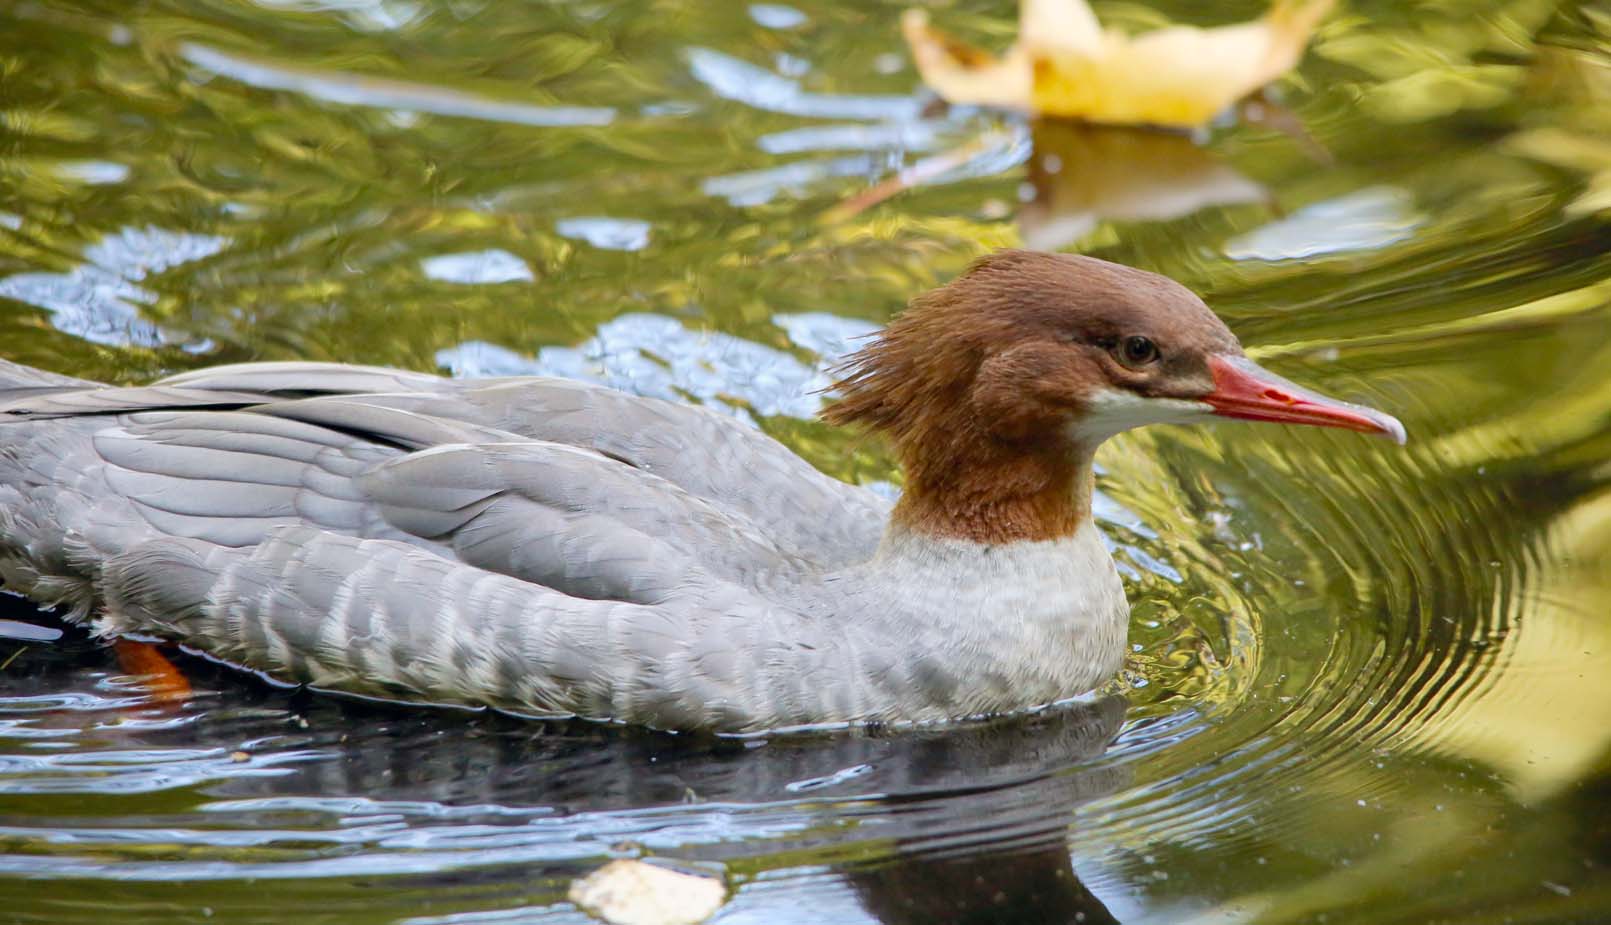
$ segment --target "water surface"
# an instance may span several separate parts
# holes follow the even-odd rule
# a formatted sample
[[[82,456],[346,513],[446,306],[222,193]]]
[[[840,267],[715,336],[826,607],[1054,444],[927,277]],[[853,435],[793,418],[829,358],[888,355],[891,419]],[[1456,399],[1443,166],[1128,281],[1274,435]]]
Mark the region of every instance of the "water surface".
[[[1611,910],[1611,232],[1611,16],[1599,5],[1517,0],[1357,1],[1325,26],[1299,72],[1276,89],[1290,116],[1226,122],[1197,139],[1056,125],[937,105],[920,89],[897,35],[900,4],[291,0],[16,1],[0,7],[0,356],[82,376],[127,383],[216,362],[320,358],[462,374],[554,373],[714,406],[755,423],[837,476],[881,485],[897,478],[879,445],[814,423],[825,365],[917,294],[997,245],[1085,252],[1170,274],[1205,295],[1261,361],[1306,384],[1394,411],[1410,427],[1410,446],[1270,427],[1162,428],[1121,438],[1103,451],[1099,512],[1136,602],[1130,666],[1104,699],[1038,716],[941,731],[720,741],[453,711],[409,710],[310,696],[181,656],[197,695],[181,705],[151,697],[99,642],[6,600],[0,646],[0,918],[16,922],[577,923],[566,886],[613,856],[654,857],[723,875],[733,890],[717,922],[1597,922]],[[1014,5],[970,0],[934,10],[946,27],[1000,46]],[[1098,4],[1112,22],[1209,21],[1197,3]],[[1214,22],[1255,16],[1260,2],[1216,4]],[[913,189],[866,195],[904,170]]]

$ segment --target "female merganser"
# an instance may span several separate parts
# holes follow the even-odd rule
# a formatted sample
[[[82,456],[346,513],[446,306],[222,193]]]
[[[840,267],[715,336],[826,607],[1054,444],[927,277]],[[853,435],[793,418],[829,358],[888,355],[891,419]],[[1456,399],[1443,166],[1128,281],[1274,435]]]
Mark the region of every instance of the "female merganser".
[[[827,477],[757,430],[717,413],[570,381],[531,377],[466,381],[371,367],[308,363],[242,364],[182,374],[142,388],[114,388],[0,364],[0,576],[10,588],[85,617],[100,603],[99,631],[170,638],[225,660],[319,688],[689,729],[743,732],[809,724],[935,721],[1031,708],[1085,693],[1116,673],[1125,657],[1128,608],[1119,576],[1090,515],[1093,451],[1108,437],[1138,425],[1224,417],[1341,427],[1405,439],[1395,418],[1309,392],[1250,363],[1225,325],[1191,292],[1165,277],[1086,257],[1006,250],[981,259],[952,283],[920,297],[847,365],[825,419],[886,434],[905,469],[905,492],[892,507],[872,491]]]

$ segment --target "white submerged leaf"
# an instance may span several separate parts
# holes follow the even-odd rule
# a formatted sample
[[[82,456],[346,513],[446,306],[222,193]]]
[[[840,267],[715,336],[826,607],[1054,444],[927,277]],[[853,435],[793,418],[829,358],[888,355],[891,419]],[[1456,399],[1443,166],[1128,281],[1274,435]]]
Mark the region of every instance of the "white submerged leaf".
[[[707,919],[719,909],[725,900],[726,888],[722,882],[714,878],[679,872],[636,860],[625,859],[611,862],[588,876],[574,882],[569,891],[570,900],[593,916],[612,925],[694,925]]]

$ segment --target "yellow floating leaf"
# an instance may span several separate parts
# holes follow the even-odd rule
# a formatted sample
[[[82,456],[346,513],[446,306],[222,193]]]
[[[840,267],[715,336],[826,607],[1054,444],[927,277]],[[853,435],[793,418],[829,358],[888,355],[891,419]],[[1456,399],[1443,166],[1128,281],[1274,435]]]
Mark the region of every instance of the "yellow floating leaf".
[[[924,12],[910,9],[903,18],[903,32],[924,81],[949,102],[1016,109],[1036,114],[1117,125],[1149,125],[1193,129],[1296,66],[1318,22],[1330,10],[1333,0],[1277,0],[1265,17],[1251,22],[1214,28],[1174,26],[1131,37],[1115,30],[1103,30],[1085,0],[1022,0],[1019,38],[1000,58],[955,41],[931,27]]]
[[[1032,66],[1023,46],[1015,43],[1001,58],[955,40],[930,27],[926,12],[908,9],[902,19],[903,33],[924,82],[949,102],[1009,109],[1025,109],[1032,96]]]

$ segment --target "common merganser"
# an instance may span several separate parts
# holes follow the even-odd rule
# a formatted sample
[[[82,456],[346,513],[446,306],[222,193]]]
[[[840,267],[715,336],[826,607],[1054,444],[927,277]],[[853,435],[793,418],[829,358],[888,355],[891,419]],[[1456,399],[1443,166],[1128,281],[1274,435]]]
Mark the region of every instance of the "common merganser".
[[[277,678],[319,688],[693,730],[748,732],[804,725],[928,722],[1029,709],[1084,694],[1113,676],[1125,659],[1128,607],[1119,575],[1091,517],[1092,454],[1105,439],[1135,426],[1223,417],[1340,427],[1405,440],[1394,417],[1311,393],[1252,364],[1226,326],[1189,290],[1162,276],[1086,257],[1008,250],[982,258],[951,283],[919,297],[846,365],[825,419],[885,434],[905,471],[905,491],[892,506],[873,491],[828,477],[761,432],[718,413],[571,381],[530,377],[461,381],[383,368],[313,363],[247,363],[184,373],[141,388],[111,388],[7,363],[0,367],[0,576],[11,589],[95,620],[100,633],[165,638]]]

